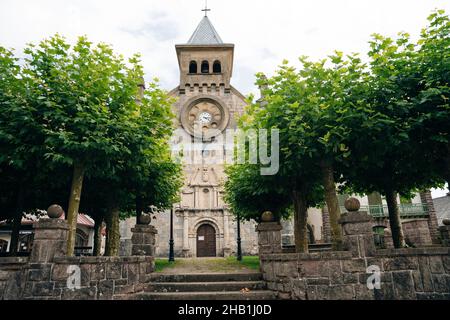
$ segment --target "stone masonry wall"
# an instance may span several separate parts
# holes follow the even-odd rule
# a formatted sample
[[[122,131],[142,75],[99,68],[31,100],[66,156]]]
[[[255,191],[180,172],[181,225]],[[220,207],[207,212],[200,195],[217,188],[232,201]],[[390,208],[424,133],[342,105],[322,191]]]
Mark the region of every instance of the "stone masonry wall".
[[[375,248],[372,230],[372,219],[366,212],[352,211],[342,215],[340,221],[342,228],[344,251],[328,251],[313,253],[284,253],[279,242],[280,226],[275,223],[263,223],[258,226],[260,251],[261,271],[269,289],[275,291],[280,299],[325,300],[388,300],[443,299],[450,300],[450,247],[431,247],[399,249],[387,249],[379,250]],[[379,286],[369,288],[369,284],[376,284],[372,281],[377,275],[379,280]],[[450,230],[440,230],[447,238]]]
[[[261,270],[270,290],[276,291],[281,299],[322,300],[373,300],[422,299],[450,299],[450,248],[427,248],[425,249],[391,249],[381,250],[372,257],[354,258],[350,252],[328,252],[304,254],[265,254],[261,256]],[[381,289],[368,290],[367,279],[371,274],[366,272],[368,266],[379,266],[381,273]]]
[[[150,257],[57,257],[53,263],[28,263],[27,258],[21,258],[20,262],[13,262],[16,258],[0,258],[0,300],[73,300],[82,300],[86,299],[93,300],[102,300],[121,299],[130,294],[143,292],[146,283],[149,279],[149,274],[154,271],[154,259]],[[68,286],[68,279],[70,275],[70,266],[75,266],[79,268],[81,277],[80,287],[72,289]],[[6,263],[5,259],[10,259],[10,263]]]
[[[153,256],[156,230],[152,226],[144,225],[136,226],[133,230],[133,242],[132,249],[134,256],[124,257],[66,257],[67,222],[59,219],[45,219],[35,224],[35,240],[30,257],[8,257],[0,258],[0,300],[80,300],[84,299],[95,300],[129,299],[133,294],[143,292],[150,279],[150,274],[154,272],[155,264]]]
[[[414,219],[416,220],[405,221],[401,224],[404,232],[405,240],[408,244],[413,245],[416,247],[432,245],[432,240],[430,230],[427,219]]]
[[[24,282],[26,278],[25,273],[25,267],[29,259],[25,257],[2,257],[0,260],[0,300],[7,300],[16,299],[21,296],[24,285]]]
[[[32,263],[28,264],[25,268],[23,284],[25,284],[21,293],[17,298],[19,299],[48,300],[102,300],[121,299],[128,294],[143,292],[146,280],[148,282],[148,275],[154,271],[154,261],[152,257],[57,257],[53,263],[46,264]],[[72,289],[68,286],[68,279],[70,275],[70,266],[75,266],[79,268],[81,277],[80,287]]]

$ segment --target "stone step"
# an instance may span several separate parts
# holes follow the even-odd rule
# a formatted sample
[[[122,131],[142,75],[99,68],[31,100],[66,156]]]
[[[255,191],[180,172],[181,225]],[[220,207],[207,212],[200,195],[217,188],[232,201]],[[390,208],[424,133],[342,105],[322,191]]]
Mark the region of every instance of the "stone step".
[[[238,291],[230,291],[222,292],[224,291],[200,292],[188,292],[152,293],[146,293],[136,294],[132,299],[141,300],[273,300],[277,298],[274,292],[266,290],[260,290],[258,291],[252,291],[245,293]]]
[[[217,292],[224,291],[239,291],[245,288],[252,290],[262,290],[266,289],[266,283],[262,281],[229,281],[227,282],[155,282],[147,285],[145,289],[146,292],[159,292],[163,293],[172,292],[209,292],[213,291]]]
[[[316,252],[331,251],[332,249],[332,244],[330,243],[323,243],[319,244],[309,244],[308,249],[309,252],[311,253]],[[295,253],[295,245],[285,245],[282,247],[283,253]]]
[[[332,244],[330,243],[322,243],[318,244],[310,244],[309,247],[309,252],[316,252],[327,251],[331,251],[332,249]]]
[[[163,283],[171,282],[228,282],[232,281],[236,282],[243,281],[258,281],[262,280],[262,273],[230,273],[226,274],[216,273],[192,274],[173,274],[155,273],[150,276],[149,282],[165,282]]]

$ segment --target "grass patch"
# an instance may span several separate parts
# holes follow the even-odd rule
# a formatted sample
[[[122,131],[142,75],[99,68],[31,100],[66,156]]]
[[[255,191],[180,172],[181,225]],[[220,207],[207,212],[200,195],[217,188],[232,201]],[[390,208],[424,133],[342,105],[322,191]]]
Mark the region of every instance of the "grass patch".
[[[228,257],[227,260],[228,263],[233,264],[237,266],[244,266],[250,269],[257,270],[259,270],[260,266],[260,263],[259,256],[244,256],[242,257],[242,261],[237,261],[236,257],[232,256],[234,257]]]
[[[220,272],[229,272],[242,270],[249,269],[258,271],[260,266],[259,261],[259,256],[243,256],[242,261],[238,261],[235,256],[231,256],[227,258],[212,259],[214,260],[209,261],[211,271]]]
[[[174,268],[178,263],[178,261],[173,262],[169,262],[168,259],[155,259],[155,272],[161,272],[165,269],[167,269]]]
[[[236,272],[250,270],[255,271],[259,271],[259,267],[260,265],[258,256],[244,256],[242,261],[237,261],[235,255],[227,258],[175,258],[175,262],[169,262],[167,258],[159,258],[155,259],[155,272],[170,272],[191,273],[214,272],[226,273],[229,272]]]

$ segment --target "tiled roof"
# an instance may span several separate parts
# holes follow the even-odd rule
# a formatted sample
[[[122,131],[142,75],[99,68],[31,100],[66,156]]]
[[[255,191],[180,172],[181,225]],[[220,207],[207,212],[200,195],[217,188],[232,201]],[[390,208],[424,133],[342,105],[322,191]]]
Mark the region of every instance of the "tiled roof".
[[[433,199],[433,201],[439,225],[443,225],[442,221],[445,219],[450,219],[450,196],[448,195],[443,197]]]
[[[95,224],[94,220],[89,216],[85,214],[79,213],[77,217],[77,225],[85,226],[89,228],[94,228]],[[31,225],[36,221],[39,219],[35,215],[27,214],[25,218],[23,216],[21,224],[24,225]],[[6,220],[0,222],[0,225],[6,225]],[[41,217],[44,218],[49,218],[47,217],[49,216],[45,215]],[[65,219],[64,215],[59,218],[61,219]]]
[[[206,45],[223,44],[223,42],[207,16],[205,16],[201,21],[191,37],[188,42],[188,44],[199,45]]]

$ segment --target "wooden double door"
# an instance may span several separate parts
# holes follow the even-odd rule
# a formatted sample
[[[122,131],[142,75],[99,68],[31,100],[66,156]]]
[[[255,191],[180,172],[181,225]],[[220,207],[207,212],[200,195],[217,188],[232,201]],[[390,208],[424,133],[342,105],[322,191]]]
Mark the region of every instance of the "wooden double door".
[[[216,257],[216,233],[214,227],[208,224],[204,224],[199,227],[197,233],[197,257]]]

